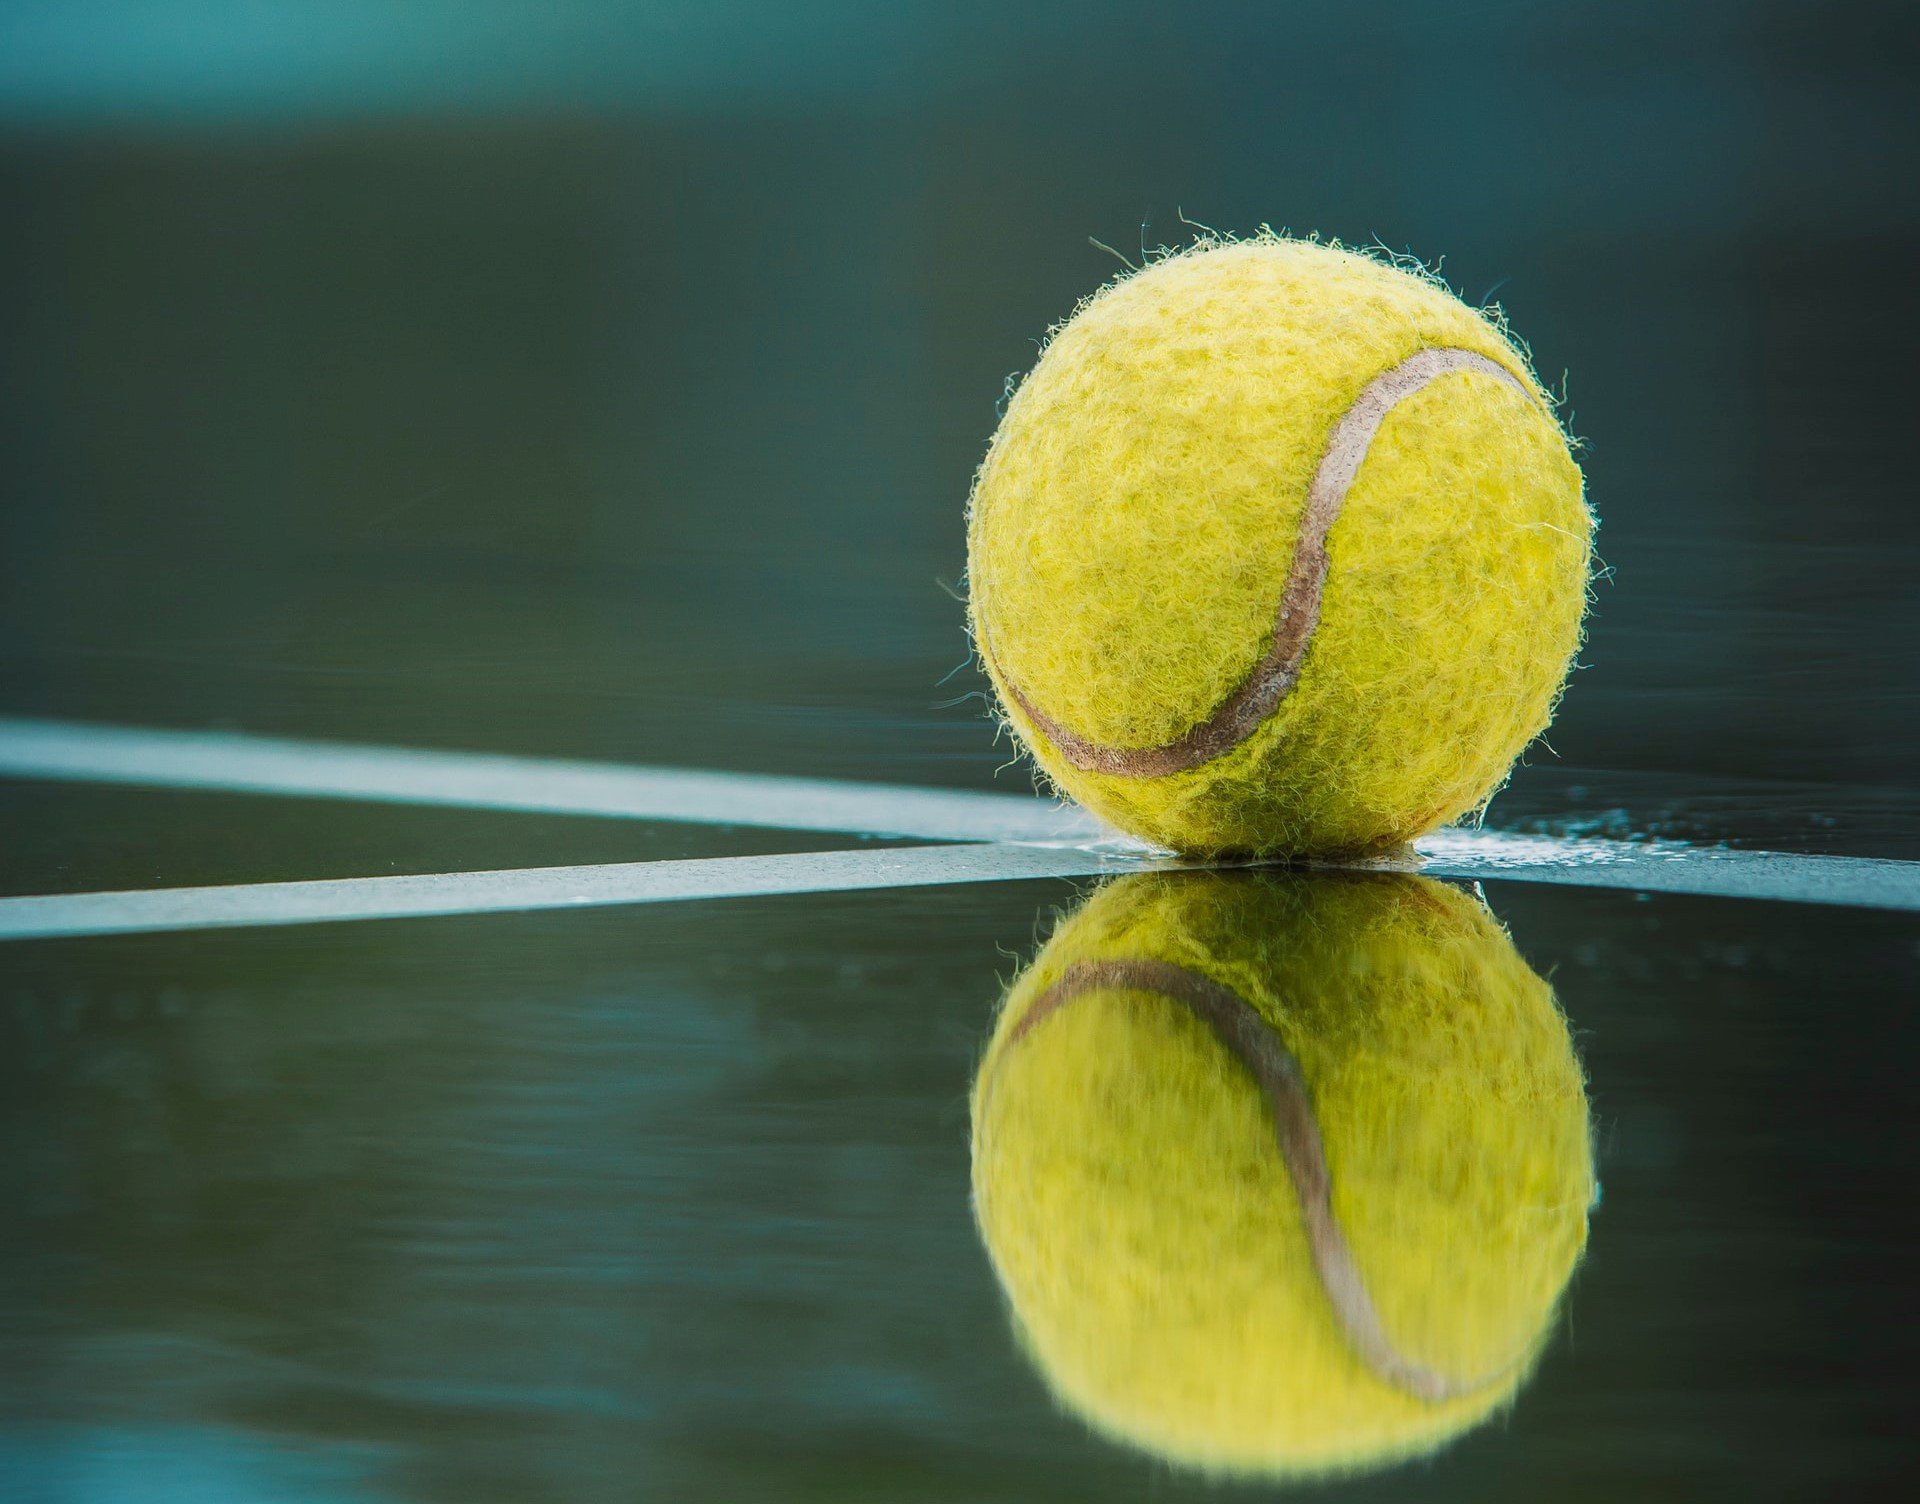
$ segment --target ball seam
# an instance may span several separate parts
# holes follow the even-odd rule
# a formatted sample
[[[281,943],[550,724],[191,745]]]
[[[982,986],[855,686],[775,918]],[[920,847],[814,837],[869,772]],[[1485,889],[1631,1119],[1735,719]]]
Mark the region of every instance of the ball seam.
[[[1114,747],[1078,735],[1040,711],[1003,670],[998,677],[1007,696],[1031,724],[1077,770],[1146,780],[1191,770],[1232,751],[1259,728],[1298,682],[1319,616],[1329,564],[1327,539],[1376,435],[1393,408],[1442,376],[1463,371],[1495,376],[1534,400],[1533,389],[1506,367],[1479,352],[1455,347],[1426,347],[1371,379],[1333,425],[1311,481],[1287,581],[1282,593],[1268,650],[1251,671],[1208,717],[1173,741],[1149,748]],[[991,644],[981,631],[983,656],[992,662]]]

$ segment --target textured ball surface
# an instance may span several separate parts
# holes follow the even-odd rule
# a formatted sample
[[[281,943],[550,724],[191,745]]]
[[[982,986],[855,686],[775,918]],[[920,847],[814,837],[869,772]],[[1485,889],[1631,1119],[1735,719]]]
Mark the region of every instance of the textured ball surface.
[[[1583,1079],[1555,999],[1476,900],[1432,880],[1183,873],[1120,879],[1064,923],[1008,994],[973,1090],[973,1181],[976,1218],[1023,1343],[1061,1401],[1099,1430],[1171,1460],[1213,1471],[1286,1476],[1354,1470],[1430,1450],[1510,1402],[1542,1350],[1556,1304],[1584,1247],[1594,1187]]]
[[[1010,725],[1061,790],[1128,832],[1193,854],[1339,852],[1393,845],[1482,805],[1550,716],[1580,638],[1593,526],[1567,440],[1527,362],[1496,325],[1424,277],[1335,247],[1267,237],[1174,254],[1099,291],[1057,330],[1012,399],[975,482],[969,517],[970,610],[975,639]]]

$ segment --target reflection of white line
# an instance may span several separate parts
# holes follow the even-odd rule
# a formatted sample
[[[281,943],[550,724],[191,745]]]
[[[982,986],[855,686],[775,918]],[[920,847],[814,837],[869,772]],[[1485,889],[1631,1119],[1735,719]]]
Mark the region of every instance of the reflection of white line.
[[[1002,845],[962,844],[923,847],[318,881],[42,896],[0,899],[0,940],[521,911],[1044,878],[1080,877],[1152,866],[1152,861],[1125,861],[1082,850]]]
[[[469,913],[1085,875],[1155,864],[1078,811],[1017,796],[277,740],[233,734],[141,730],[0,718],[0,775],[369,800],[900,836],[979,844],[921,849],[844,852],[0,899],[0,939]],[[1920,911],[1920,863],[1447,830],[1421,840],[1414,854],[1352,865],[1470,880],[1511,880],[1670,893]]]
[[[1173,861],[1064,847],[979,843],[889,849],[142,891],[0,898],[0,940],[516,911],[1095,875],[1174,867]],[[1659,849],[1602,842],[1447,832],[1423,842],[1418,856],[1369,864],[1373,870],[1414,870],[1455,879],[1532,881],[1642,891],[1920,910],[1920,864],[1717,850]]]
[[[280,739],[241,734],[156,730],[0,717],[0,776],[451,806],[480,809],[751,826],[960,841],[1083,841],[1101,837],[1101,827],[1081,811],[1022,796],[831,781]]]

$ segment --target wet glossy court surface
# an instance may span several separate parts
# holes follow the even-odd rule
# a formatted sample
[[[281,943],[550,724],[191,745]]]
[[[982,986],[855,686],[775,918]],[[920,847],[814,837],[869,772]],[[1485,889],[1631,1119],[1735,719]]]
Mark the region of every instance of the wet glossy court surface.
[[[1068,846],[863,841],[765,828],[16,780],[9,892],[74,890],[51,831],[111,827],[82,850],[88,870],[129,884],[154,862],[201,886],[158,915],[75,897],[0,901],[5,967],[5,1469],[25,1499],[813,1497],[1177,1497],[1218,1488],[1101,1437],[1059,1406],[1021,1346],[970,1208],[968,1090],[1005,981],[1093,881],[1021,875],[1049,861],[1070,874],[1144,859]],[[1483,837],[1465,858],[1528,968],[1551,979],[1587,1070],[1599,1191],[1588,1250],[1513,1407],[1442,1454],[1349,1486],[1360,1496],[1483,1497],[1495,1489],[1605,1497],[1655,1479],[1679,1495],[1734,1480],[1793,1493],[1882,1479],[1903,1464],[1916,1113],[1902,1085],[1915,1039],[1916,889],[1912,866],[1828,859],[1849,905],[1715,896],[1727,857],[1668,849],[1660,860],[1706,894],[1500,879],[1499,854],[1534,842]],[[299,839],[317,877],[366,866],[371,831],[406,856],[430,841],[495,870],[514,852],[541,865],[428,891],[438,907],[544,902],[594,901],[596,873],[662,873],[645,901],[697,896],[718,871],[735,896],[539,912],[277,924],[273,904],[308,900],[272,841]],[[607,803],[714,796],[801,822],[836,795],[827,823],[906,827],[959,817],[1030,839],[1072,819],[1036,802],[723,778],[701,785],[597,769]],[[14,722],[0,752],[144,750],[157,768],[170,739]],[[353,754],[283,743],[279,777],[353,777]],[[352,914],[393,906],[393,891],[362,877],[318,890]],[[244,739],[194,744],[203,781],[243,765]],[[545,769],[584,800],[582,767]],[[1238,881],[1352,884],[1333,873]],[[127,932],[57,937],[78,920]]]

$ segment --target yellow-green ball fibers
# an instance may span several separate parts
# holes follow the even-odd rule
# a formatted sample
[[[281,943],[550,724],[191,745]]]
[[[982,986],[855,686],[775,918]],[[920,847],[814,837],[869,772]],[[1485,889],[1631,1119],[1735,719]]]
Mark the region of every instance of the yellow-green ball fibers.
[[[1174,253],[1101,289],[1053,332],[1037,364],[1016,389],[975,481],[969,512],[970,618],[1007,721],[1059,789],[1129,833],[1195,855],[1347,852],[1391,846],[1484,805],[1525,746],[1548,724],[1581,634],[1593,530],[1580,473],[1547,394],[1504,329],[1423,274],[1339,247],[1267,236]]]
[[[1213,1472],[1286,1477],[1356,1470],[1432,1450],[1510,1403],[1546,1344],[1557,1304],[1584,1249],[1594,1186],[1584,1082],[1557,1002],[1481,904],[1462,891],[1418,877],[1308,877],[1233,872],[1142,875],[1110,883],[1062,925],[1008,993],[972,1093],[974,1213],[1021,1342],[1061,1402],[1100,1431],[1169,1460]]]

